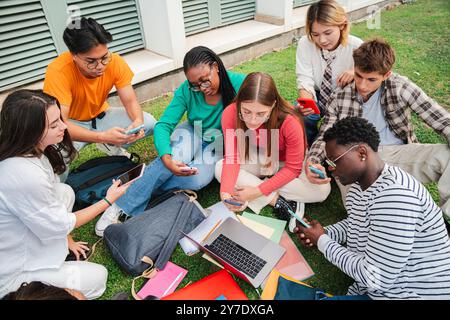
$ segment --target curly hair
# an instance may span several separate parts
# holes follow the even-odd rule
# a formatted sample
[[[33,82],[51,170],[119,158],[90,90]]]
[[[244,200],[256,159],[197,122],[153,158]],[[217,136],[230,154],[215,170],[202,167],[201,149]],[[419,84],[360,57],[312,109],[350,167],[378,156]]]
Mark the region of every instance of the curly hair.
[[[378,151],[378,147],[380,143],[380,137],[378,132],[374,125],[367,121],[366,119],[357,117],[348,117],[338,121],[329,129],[325,132],[323,140],[326,142],[336,139],[337,144],[342,145],[348,145],[358,143],[365,143],[368,145],[376,152]]]

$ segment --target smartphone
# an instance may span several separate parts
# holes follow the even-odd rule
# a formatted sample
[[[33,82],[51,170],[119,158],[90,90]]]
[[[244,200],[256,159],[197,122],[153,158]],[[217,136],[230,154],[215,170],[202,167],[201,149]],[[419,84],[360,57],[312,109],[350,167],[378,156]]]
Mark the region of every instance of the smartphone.
[[[318,174],[320,179],[326,179],[326,177],[323,171],[322,171],[315,167],[310,165],[308,169],[314,173]]]
[[[183,172],[197,171],[198,169],[195,167],[191,167],[188,166],[184,167],[180,167],[180,170]]]
[[[140,130],[144,128],[144,124],[142,124],[138,126],[127,131],[125,131],[125,134],[128,135],[135,134],[139,132]]]
[[[320,111],[318,107],[313,99],[305,98],[298,98],[297,101],[302,108],[310,108],[313,110],[314,114],[319,114],[320,116]]]
[[[120,180],[122,185],[133,182],[135,180],[141,177],[143,174],[145,168],[145,164],[140,164],[135,167],[117,177],[116,179]]]
[[[231,205],[240,207],[241,206],[244,204],[236,201],[231,200],[233,199],[225,199],[224,202]]]
[[[296,220],[301,223],[303,227],[307,228],[311,228],[312,227],[308,224],[302,219],[297,215],[295,213],[288,209],[288,211]]]

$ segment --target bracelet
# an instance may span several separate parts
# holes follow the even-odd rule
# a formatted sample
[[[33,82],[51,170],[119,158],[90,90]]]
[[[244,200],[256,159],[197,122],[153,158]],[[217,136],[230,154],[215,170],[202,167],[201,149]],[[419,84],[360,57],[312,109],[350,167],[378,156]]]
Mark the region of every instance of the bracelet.
[[[102,198],[110,207],[112,204],[105,196],[104,198]]]

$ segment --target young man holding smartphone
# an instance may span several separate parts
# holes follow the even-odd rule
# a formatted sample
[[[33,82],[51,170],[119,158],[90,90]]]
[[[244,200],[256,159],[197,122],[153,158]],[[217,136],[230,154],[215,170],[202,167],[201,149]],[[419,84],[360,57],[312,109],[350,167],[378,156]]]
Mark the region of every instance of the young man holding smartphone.
[[[343,88],[337,88],[326,106],[326,113],[317,139],[311,147],[307,156],[308,163],[325,172],[322,162],[326,159],[325,146],[323,139],[324,132],[333,126],[338,120],[348,117],[355,116],[365,118],[377,128],[381,139],[379,155],[388,164],[397,166],[411,174],[422,183],[437,182],[441,201],[441,208],[445,215],[450,219],[450,114],[442,107],[429,97],[416,85],[406,78],[392,72],[395,56],[393,49],[383,39],[376,39],[366,42],[354,51],[355,79],[353,83]],[[414,132],[410,112],[412,111],[417,114],[424,122],[447,140],[447,144],[419,144]],[[317,174],[306,168],[306,174],[310,182],[318,184],[328,183],[331,178],[319,179]],[[348,188],[339,183],[339,176],[334,176],[345,200]],[[345,153],[336,159],[329,159],[335,163],[339,161],[345,161]]]
[[[73,27],[67,27],[64,32],[63,39],[70,51],[63,53],[50,64],[47,69],[44,84],[44,91],[57,98],[61,105],[61,115],[66,122],[75,147],[79,150],[88,143],[97,143],[97,147],[109,155],[115,155],[126,154],[121,146],[126,147],[147,135],[152,134],[156,121],[151,114],[143,112],[138,102],[131,83],[134,74],[124,60],[118,54],[110,52],[107,46],[112,40],[111,34],[92,18],[82,18],[74,22]],[[110,108],[106,100],[114,85],[124,108]],[[141,125],[145,126],[138,132],[127,134],[127,132]]]

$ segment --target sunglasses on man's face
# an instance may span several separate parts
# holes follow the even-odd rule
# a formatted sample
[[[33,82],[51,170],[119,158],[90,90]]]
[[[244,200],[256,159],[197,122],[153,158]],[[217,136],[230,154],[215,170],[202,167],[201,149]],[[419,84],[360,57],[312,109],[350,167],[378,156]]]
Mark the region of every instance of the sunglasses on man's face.
[[[331,160],[327,157],[326,157],[325,161],[329,167],[336,168],[336,162],[347,154],[356,147],[360,146],[358,145],[354,145],[349,148],[342,154],[338,156],[338,157],[333,160]]]

